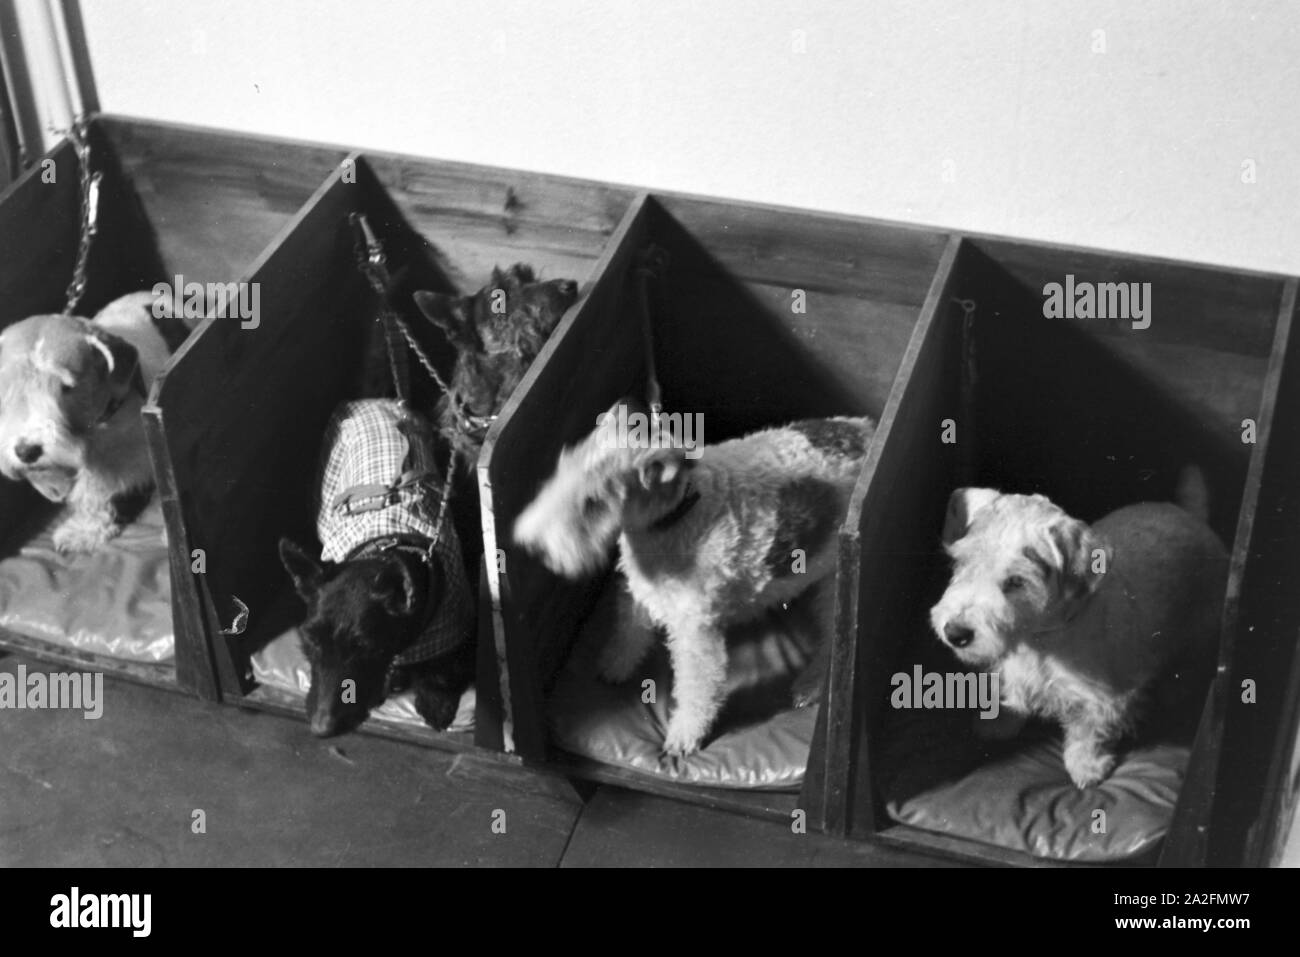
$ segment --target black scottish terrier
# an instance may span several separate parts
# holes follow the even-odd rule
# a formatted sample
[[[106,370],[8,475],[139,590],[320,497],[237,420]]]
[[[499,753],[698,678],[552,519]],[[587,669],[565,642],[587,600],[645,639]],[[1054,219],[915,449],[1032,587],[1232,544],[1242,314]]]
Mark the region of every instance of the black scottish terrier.
[[[358,727],[387,697],[413,687],[417,713],[434,729],[443,730],[454,721],[462,694],[474,677],[475,644],[471,639],[439,657],[394,668],[394,662],[418,641],[427,621],[440,613],[447,594],[447,569],[437,561],[426,563],[416,548],[397,547],[340,563],[316,561],[288,539],[281,539],[280,556],[309,612],[300,630],[303,650],[311,666],[311,682],[306,704],[313,734],[324,737],[345,733]]]
[[[462,694],[474,678],[476,653],[473,636],[438,654],[408,661],[411,652],[426,647],[430,626],[441,617],[456,622],[474,611],[464,574],[481,548],[477,519],[457,535],[451,526],[465,524],[464,502],[444,527],[449,543],[459,539],[471,547],[462,554],[460,544],[428,554],[426,541],[388,535],[380,548],[362,547],[342,561],[317,561],[288,539],[280,540],[280,557],[309,613],[299,631],[312,670],[306,708],[315,734],[324,737],[352,731],[389,696],[413,688],[417,713],[435,730],[444,730],[454,720]],[[538,281],[530,265],[517,264],[504,271],[495,268],[491,281],[474,295],[461,297],[423,291],[414,294],[419,309],[442,330],[458,353],[450,388],[456,399],[444,396],[437,407],[438,434],[453,448],[463,468],[473,468],[490,420],[500,411],[566,310],[577,299],[578,284],[571,280]],[[409,415],[402,429],[414,423],[421,441],[411,441],[411,449],[421,451],[417,469],[432,475],[438,470],[432,458],[432,426],[423,416]]]

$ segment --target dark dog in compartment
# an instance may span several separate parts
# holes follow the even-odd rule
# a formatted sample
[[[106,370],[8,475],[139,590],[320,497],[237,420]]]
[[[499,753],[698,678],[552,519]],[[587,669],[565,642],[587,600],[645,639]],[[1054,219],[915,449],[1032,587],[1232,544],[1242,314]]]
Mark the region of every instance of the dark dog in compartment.
[[[457,296],[427,291],[415,292],[415,302],[423,314],[444,333],[458,354],[448,394],[441,398],[436,413],[439,432],[452,447],[462,468],[473,469],[491,420],[500,412],[563,315],[577,299],[578,283],[565,279],[542,281],[537,279],[531,266],[519,262],[505,270],[494,269],[490,282],[471,296]]]
[[[324,547],[319,562],[287,538],[280,541],[280,556],[309,612],[300,630],[303,651],[312,667],[307,709],[313,734],[324,737],[351,731],[391,695],[412,687],[417,711],[432,728],[443,731],[453,722],[462,695],[473,679],[475,658],[474,625],[475,604],[466,577],[463,553],[449,510],[442,510],[443,478],[435,464],[432,424],[396,400],[361,400],[341,405],[326,430],[316,529]]]

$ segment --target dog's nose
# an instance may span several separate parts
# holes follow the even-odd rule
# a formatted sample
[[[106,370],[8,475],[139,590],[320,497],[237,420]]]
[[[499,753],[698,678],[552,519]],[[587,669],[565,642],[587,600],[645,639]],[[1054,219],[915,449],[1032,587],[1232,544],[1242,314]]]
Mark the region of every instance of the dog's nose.
[[[964,648],[973,641],[974,633],[971,628],[950,622],[944,625],[944,634],[949,644],[956,648]]]
[[[566,296],[576,296],[578,289],[578,285],[576,281],[572,280],[562,280],[559,286],[561,293]]]
[[[38,444],[19,441],[15,447],[15,456],[24,464],[31,465],[40,459],[43,453],[43,447]]]

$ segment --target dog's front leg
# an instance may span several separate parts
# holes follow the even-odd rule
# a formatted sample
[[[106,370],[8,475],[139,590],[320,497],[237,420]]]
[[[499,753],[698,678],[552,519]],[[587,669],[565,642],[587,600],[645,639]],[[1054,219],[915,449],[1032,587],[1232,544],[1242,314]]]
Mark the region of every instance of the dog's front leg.
[[[601,649],[597,661],[598,673],[603,680],[613,683],[623,683],[631,678],[652,647],[658,636],[656,625],[645,610],[629,592],[626,582],[620,580],[617,586],[618,590],[616,617],[617,624],[613,633]]]
[[[1085,720],[1072,722],[1065,725],[1064,762],[1067,771],[1076,787],[1084,789],[1098,784],[1111,774],[1117,759],[1113,749],[1112,736],[1104,726]]]
[[[723,632],[711,623],[701,623],[692,628],[669,628],[668,647],[673,670],[674,709],[666,729],[664,750],[667,755],[684,756],[696,752],[718,713],[724,694],[727,665],[727,656]]]
[[[414,705],[417,712],[433,730],[442,731],[452,724],[457,715],[461,695],[437,676],[425,676],[416,679]]]
[[[122,528],[113,506],[111,492],[93,481],[83,472],[71,491],[68,502],[69,515],[55,530],[52,537],[55,548],[62,553],[91,552],[101,547],[120,533]]]
[[[804,708],[820,702],[824,693],[835,636],[835,616],[836,582],[832,577],[815,584],[808,598],[812,604],[817,643],[809,663],[795,679],[792,689],[792,702],[796,708]]]

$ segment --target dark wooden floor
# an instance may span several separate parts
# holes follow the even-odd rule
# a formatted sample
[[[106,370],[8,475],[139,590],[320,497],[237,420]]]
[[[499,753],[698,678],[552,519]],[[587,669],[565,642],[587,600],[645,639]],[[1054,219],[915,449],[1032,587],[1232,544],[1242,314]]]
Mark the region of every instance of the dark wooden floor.
[[[297,720],[200,702],[159,690],[105,680],[103,717],[93,721],[71,711],[0,710],[0,866],[302,865],[307,866],[896,866],[932,863],[924,858],[813,835],[795,835],[787,825],[722,813],[615,788],[599,788],[582,800],[564,779],[357,734],[322,743]],[[0,658],[0,671],[45,669],[31,660]]]

